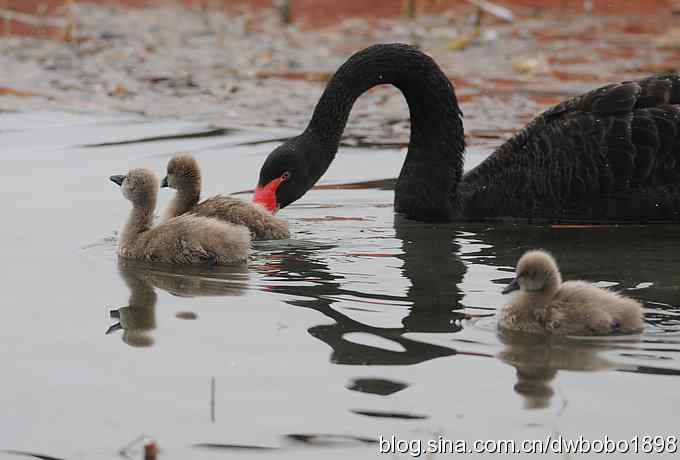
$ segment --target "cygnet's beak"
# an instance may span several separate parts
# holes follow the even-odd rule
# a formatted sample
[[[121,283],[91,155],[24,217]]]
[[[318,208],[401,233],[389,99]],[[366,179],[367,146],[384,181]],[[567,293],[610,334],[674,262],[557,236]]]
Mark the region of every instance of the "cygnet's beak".
[[[168,182],[168,177],[166,176],[162,179],[160,187],[163,188],[169,187]]]
[[[520,289],[520,287],[519,283],[517,279],[514,279],[512,282],[503,289],[502,294],[507,294]]]
[[[120,322],[118,322],[113,325],[109,327],[105,333],[105,335],[108,335],[116,331],[123,329],[123,328]]]
[[[122,186],[122,184],[125,178],[125,175],[112,175],[111,177],[110,175],[110,180],[120,186]]]

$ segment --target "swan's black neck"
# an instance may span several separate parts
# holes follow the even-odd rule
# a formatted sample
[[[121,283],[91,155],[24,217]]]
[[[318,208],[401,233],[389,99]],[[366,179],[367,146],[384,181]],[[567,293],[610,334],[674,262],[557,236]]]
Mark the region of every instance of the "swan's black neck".
[[[382,84],[391,84],[401,90],[408,104],[410,112],[411,132],[408,153],[395,188],[395,210],[417,220],[446,221],[456,218],[459,212],[458,199],[456,191],[462,172],[464,146],[464,135],[460,112],[453,87],[447,77],[430,57],[410,46],[398,44],[374,45],[357,53],[339,68],[329,83],[316,107],[309,125],[299,140],[310,138],[321,146],[323,158],[309,161],[322,168],[318,175],[322,175],[333,160],[352,107],[358,97],[372,87]]]

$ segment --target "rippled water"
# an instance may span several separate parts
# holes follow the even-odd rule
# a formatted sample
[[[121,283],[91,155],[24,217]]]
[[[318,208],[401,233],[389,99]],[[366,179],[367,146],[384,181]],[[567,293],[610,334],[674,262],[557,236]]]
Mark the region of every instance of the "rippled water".
[[[679,435],[677,414],[680,338],[680,240],[677,226],[536,227],[500,225],[426,225],[394,217],[389,178],[397,174],[404,154],[397,149],[344,148],[324,180],[324,185],[369,182],[369,186],[315,190],[280,214],[292,224],[292,240],[257,243],[248,267],[182,269],[116,261],[116,232],[127,214],[128,204],[107,177],[142,165],[162,173],[171,155],[189,149],[203,165],[206,194],[251,189],[264,156],[288,133],[215,128],[180,122],[149,122],[136,117],[0,113],[3,172],[0,186],[7,207],[1,227],[3,333],[0,337],[0,363],[2,370],[0,450],[68,459],[102,459],[141,456],[140,436],[156,439],[164,458],[242,458],[252,455],[281,458],[372,458],[378,456],[377,438],[395,436],[405,439],[541,439],[552,436],[627,439],[635,435]],[[646,305],[646,330],[639,336],[589,339],[498,334],[493,313],[503,305],[502,286],[510,280],[514,263],[526,248],[543,247],[555,253],[566,279],[583,278],[643,300]],[[471,150],[467,168],[489,152]],[[161,190],[161,206],[166,205],[172,192]]]

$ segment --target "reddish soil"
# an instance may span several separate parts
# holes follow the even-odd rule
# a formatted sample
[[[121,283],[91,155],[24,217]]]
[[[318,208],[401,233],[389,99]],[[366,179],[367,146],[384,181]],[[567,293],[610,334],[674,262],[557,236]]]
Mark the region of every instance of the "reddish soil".
[[[360,17],[370,19],[403,15],[407,4],[411,1],[417,13],[424,12],[430,13],[458,8],[469,8],[469,3],[458,0],[325,0],[290,0],[291,16],[294,21],[302,23],[307,27],[319,27],[329,25],[349,17]],[[670,10],[680,8],[679,0],[591,0],[593,12],[604,14],[622,14],[667,15]],[[270,0],[74,0],[72,1],[133,7],[182,4],[194,8],[211,7],[246,7],[254,8],[271,7],[274,2]],[[560,10],[583,11],[584,0],[496,0],[496,3],[509,7],[519,14],[530,14],[546,10]],[[0,8],[8,8],[16,11],[33,14],[44,13],[59,14],[68,0],[0,0]],[[9,33],[19,35],[45,35],[57,37],[64,33],[56,29],[37,27],[15,21],[6,22],[0,26],[0,33]]]

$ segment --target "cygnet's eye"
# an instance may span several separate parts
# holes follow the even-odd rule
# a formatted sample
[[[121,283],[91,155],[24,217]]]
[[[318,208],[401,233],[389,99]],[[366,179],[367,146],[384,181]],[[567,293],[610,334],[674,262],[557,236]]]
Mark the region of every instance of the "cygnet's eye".
[[[281,180],[284,181],[288,180],[289,179],[291,175],[290,172],[286,171],[280,177]]]

